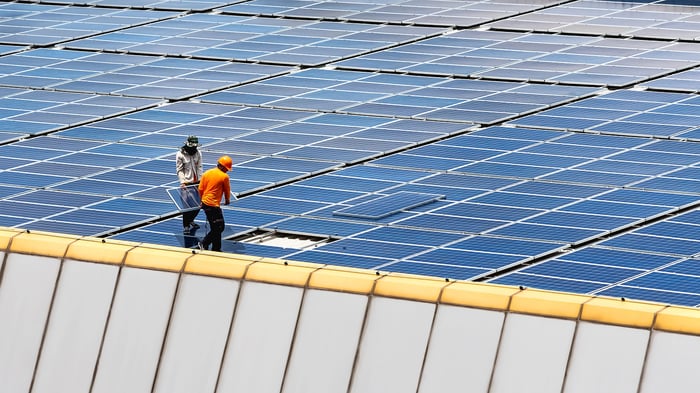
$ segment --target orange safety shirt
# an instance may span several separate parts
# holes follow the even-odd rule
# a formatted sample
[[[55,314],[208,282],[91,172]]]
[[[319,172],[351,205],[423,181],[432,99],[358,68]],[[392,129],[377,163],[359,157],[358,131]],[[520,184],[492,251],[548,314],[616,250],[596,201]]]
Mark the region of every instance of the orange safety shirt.
[[[209,206],[219,206],[223,195],[226,201],[230,201],[230,186],[228,174],[216,167],[206,171],[201,178],[198,189],[202,203],[203,203]]]

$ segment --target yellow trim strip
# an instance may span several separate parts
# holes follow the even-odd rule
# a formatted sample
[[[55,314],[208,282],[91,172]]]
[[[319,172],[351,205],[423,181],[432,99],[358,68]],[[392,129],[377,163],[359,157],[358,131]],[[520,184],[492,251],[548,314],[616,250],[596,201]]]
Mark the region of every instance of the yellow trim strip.
[[[178,272],[181,271],[187,258],[192,256],[191,250],[180,248],[150,245],[146,246],[142,245],[128,251],[124,263],[127,266],[145,268]]]
[[[513,295],[509,310],[514,312],[570,319],[577,319],[581,311],[581,306],[592,298],[589,296],[564,293],[551,292],[533,289],[526,289]]]
[[[113,264],[123,264],[133,267],[207,275],[225,278],[247,280],[369,295],[373,295],[486,309],[525,313],[548,317],[573,319],[640,328],[653,328],[662,331],[700,335],[700,309],[688,307],[670,307],[661,304],[529,289],[521,290],[515,287],[469,282],[447,282],[437,278],[399,274],[379,275],[374,271],[250,256],[205,252],[193,254],[191,249],[124,242],[41,232],[16,230],[12,228],[0,228],[0,248],[8,252]]]
[[[312,272],[321,267],[321,265],[314,266],[307,264],[293,265],[277,260],[269,259],[264,262],[256,262],[249,266],[244,278],[247,280],[270,283],[274,284],[289,285],[301,287],[305,287]]]
[[[583,305],[583,309],[581,315],[581,320],[597,322],[615,325],[643,328],[651,328],[654,322],[654,316],[666,306],[663,305],[633,301],[624,301],[620,299],[604,298],[594,298]]]
[[[429,277],[393,274],[379,278],[374,289],[374,295],[398,298],[428,302],[437,302],[444,287],[449,284],[444,279],[440,279]]]
[[[682,333],[697,335],[700,335],[700,311],[696,308],[672,307],[668,307],[658,313],[654,325],[654,329]]]
[[[512,296],[520,291],[517,287],[511,287],[487,284],[468,282],[455,282],[444,288],[440,301],[442,303],[460,306],[473,307],[486,309],[507,310]]]
[[[69,245],[65,257],[69,259],[110,264],[121,264],[126,254],[137,245],[134,243],[130,243],[113,241],[109,241],[93,238],[82,238]]]
[[[10,228],[0,228],[0,251],[8,251],[9,246],[13,238],[17,236],[23,232],[22,230]]]
[[[191,256],[187,261],[185,267],[184,272],[188,273],[228,278],[235,279],[242,279],[249,265],[259,258],[240,255],[223,254],[221,255],[213,255],[209,253],[202,253]]]
[[[343,269],[330,266],[314,271],[311,275],[308,285],[311,288],[347,292],[368,295],[371,293],[375,282],[380,276],[368,270]]]
[[[57,234],[35,231],[23,232],[12,238],[12,242],[9,246],[9,251],[16,253],[36,255],[41,255],[51,257],[60,258],[64,257],[66,251],[69,245],[77,240],[80,237],[72,235]]]

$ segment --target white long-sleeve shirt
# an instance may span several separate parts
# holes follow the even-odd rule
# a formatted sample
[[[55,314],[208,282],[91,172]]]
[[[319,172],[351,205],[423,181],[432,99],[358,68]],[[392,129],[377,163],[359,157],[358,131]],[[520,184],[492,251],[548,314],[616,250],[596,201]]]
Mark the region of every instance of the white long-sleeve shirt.
[[[190,155],[182,151],[182,149],[176,153],[176,172],[181,184],[190,184],[200,181],[203,171],[202,157],[199,149],[194,155]]]

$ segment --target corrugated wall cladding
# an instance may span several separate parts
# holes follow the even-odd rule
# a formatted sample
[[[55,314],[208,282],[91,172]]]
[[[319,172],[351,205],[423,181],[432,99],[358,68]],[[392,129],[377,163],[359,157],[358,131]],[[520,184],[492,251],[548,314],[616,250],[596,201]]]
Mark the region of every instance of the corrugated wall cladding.
[[[80,392],[184,392],[324,393],[551,392],[699,392],[700,384],[695,372],[700,361],[700,310],[608,298],[593,297],[466,282],[450,282],[426,277],[393,275],[264,258],[256,258],[131,243],[7,229],[0,233],[0,391],[9,393]]]

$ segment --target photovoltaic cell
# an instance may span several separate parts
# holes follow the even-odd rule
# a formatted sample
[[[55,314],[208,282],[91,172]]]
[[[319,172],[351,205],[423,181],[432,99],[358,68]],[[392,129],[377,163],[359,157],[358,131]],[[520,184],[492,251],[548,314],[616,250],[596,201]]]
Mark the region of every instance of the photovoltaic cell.
[[[500,283],[698,305],[692,279],[674,288],[675,277],[699,277],[691,262],[698,252],[697,188],[700,126],[695,119],[700,101],[695,95],[693,73],[700,60],[693,41],[697,39],[693,7],[671,7],[664,1],[628,3],[622,10],[611,2],[499,5],[469,2],[428,2],[417,6],[409,0],[396,0],[386,4],[259,0],[244,3],[94,0],[83,7],[59,0],[50,4],[7,3],[0,6],[0,122],[0,198],[4,225],[194,248],[204,229],[182,237],[180,218],[165,189],[178,185],[173,166],[174,156],[188,135],[199,135],[206,169],[223,153],[232,156],[231,187],[242,198],[223,208],[226,223],[223,251],[457,279],[490,279]],[[256,230],[279,231],[331,239],[311,252],[230,240]],[[377,219],[333,214],[398,196],[401,210]],[[429,203],[406,208],[408,194],[445,196]],[[638,18],[630,10],[643,14],[653,2],[655,18]],[[497,29],[468,29],[491,21]],[[612,14],[629,16],[623,23]]]
[[[313,20],[289,19],[262,19],[256,16],[245,17],[222,14],[195,13],[172,19],[130,28],[127,33],[139,38],[138,42],[129,42],[120,37],[121,32],[104,34],[72,42],[66,45],[72,49],[89,49],[93,50],[108,49],[115,51],[145,54],[170,54],[204,59],[237,60],[295,65],[319,65],[348,56],[382,48],[439,33],[444,29],[436,28],[403,27],[400,34],[395,33],[391,26],[357,23],[351,25],[344,23],[327,23]],[[285,42],[263,43],[258,40],[262,37],[297,36],[314,40],[298,43]],[[342,40],[356,40],[372,44],[367,48],[350,47],[343,51]],[[213,33],[209,38],[198,37],[192,33],[203,30]],[[328,45],[328,41],[335,41],[336,45]]]
[[[260,15],[311,18],[318,18],[323,17],[332,19],[373,22],[387,22],[448,26],[470,26],[505,17],[517,13],[528,11],[541,6],[540,4],[510,4],[506,8],[489,7],[488,11],[476,2],[437,2],[425,3],[418,7],[412,2],[407,0],[398,0],[385,3],[331,3],[320,1],[306,1],[302,3],[292,3],[280,0],[268,1],[261,0],[242,3],[221,8],[221,12],[227,12]]]
[[[637,38],[652,38],[672,40],[697,36],[694,32],[690,32],[690,37],[684,28],[669,28],[663,27],[670,22],[681,21],[694,15],[691,7],[680,11],[672,4],[665,4],[661,2],[654,4],[654,9],[649,10],[645,9],[646,1],[632,3],[622,8],[615,6],[614,2],[602,2],[590,7],[581,7],[578,2],[558,5],[554,7],[520,16],[490,23],[486,26],[503,29],[565,33],[575,34],[579,33],[600,35],[609,34],[617,36]],[[656,17],[652,18],[639,18],[645,13],[653,10]],[[639,24],[631,25],[617,22],[621,20],[637,20]],[[559,19],[548,17],[553,14],[561,17]],[[541,28],[537,28],[537,22],[543,23]]]
[[[430,203],[436,200],[444,198],[444,195],[432,194],[425,194],[406,192],[404,191],[377,198],[377,199],[337,210],[332,213],[335,215],[373,219],[379,219],[404,210]]]
[[[604,86],[623,86],[675,70],[668,62],[665,69],[621,66],[615,64],[623,58],[635,58],[640,61],[658,56],[654,51],[679,50],[686,47],[660,44],[655,47],[628,47],[623,49],[620,40],[594,37],[578,37],[567,42],[554,35],[534,36],[528,33],[489,31],[458,30],[448,34],[395,48],[342,61],[335,63],[340,67],[354,69],[377,69],[439,75],[479,76],[507,80],[565,82]],[[400,62],[383,60],[388,57],[400,58],[400,54],[409,52],[424,53],[419,62],[411,61]],[[569,54],[588,53],[602,56],[577,57],[576,61],[565,62],[549,57],[552,52],[559,54]],[[485,63],[484,58],[502,60]],[[530,42],[533,37],[540,42]]]

